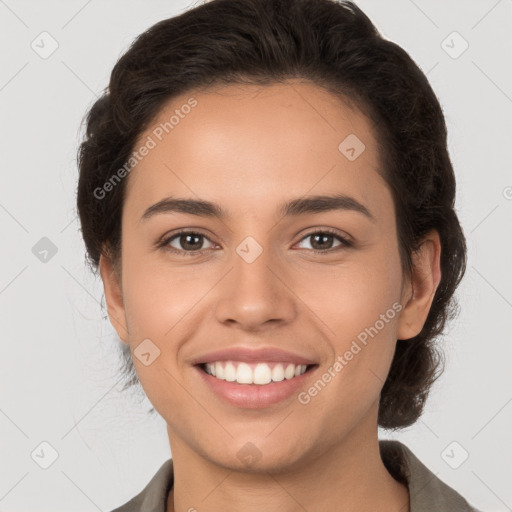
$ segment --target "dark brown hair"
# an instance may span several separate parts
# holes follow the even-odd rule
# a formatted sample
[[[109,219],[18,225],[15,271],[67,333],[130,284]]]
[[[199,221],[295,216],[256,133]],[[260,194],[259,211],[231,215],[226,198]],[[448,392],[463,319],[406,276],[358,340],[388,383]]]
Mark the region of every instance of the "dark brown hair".
[[[114,66],[108,87],[87,113],[85,134],[78,153],[79,174],[77,204],[89,265],[97,273],[100,253],[108,254],[116,263],[121,261],[121,218],[126,180],[122,180],[100,199],[97,191],[128,161],[137,139],[169,100],[180,94],[220,84],[274,84],[293,78],[311,82],[356,105],[373,122],[383,166],[383,175],[392,192],[395,206],[399,248],[404,272],[411,273],[412,256],[429,230],[437,230],[441,239],[441,280],[421,334],[409,340],[399,340],[389,374],[382,390],[379,411],[379,425],[385,428],[398,428],[412,425],[420,416],[431,385],[440,373],[442,357],[435,344],[447,321],[455,316],[457,309],[453,295],[466,269],[466,243],[455,210],[455,179],[447,148],[447,131],[441,107],[426,77],[403,49],[382,37],[367,16],[353,2],[328,0],[213,0],[174,17],[160,21],[138,36]],[[123,344],[127,379],[126,388],[138,382],[128,348]]]

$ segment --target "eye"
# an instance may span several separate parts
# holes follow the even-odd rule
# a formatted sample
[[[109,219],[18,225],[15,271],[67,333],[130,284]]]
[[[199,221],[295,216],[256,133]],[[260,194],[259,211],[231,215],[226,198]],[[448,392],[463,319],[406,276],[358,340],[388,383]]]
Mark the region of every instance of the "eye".
[[[187,256],[201,255],[212,247],[203,248],[203,241],[210,239],[200,232],[184,230],[163,239],[157,246],[161,248],[180,255],[189,255]],[[309,238],[312,239],[312,246],[310,250],[315,253],[322,254],[333,252],[344,248],[353,247],[353,242],[345,238],[332,229],[324,229],[312,232],[303,237],[299,243]],[[332,238],[339,240],[338,246],[333,246]]]
[[[203,239],[209,240],[204,234],[192,231],[182,231],[166,238],[161,242],[160,246],[175,253],[193,255],[201,254],[205,249],[202,248],[203,243]],[[174,242],[178,247],[172,245]]]
[[[301,242],[309,238],[312,239],[312,246],[311,250],[316,253],[322,253],[333,252],[342,248],[353,247],[353,243],[339,234],[335,231],[330,229],[325,229],[309,233],[301,239]],[[339,240],[339,245],[333,248],[332,243],[333,238]]]

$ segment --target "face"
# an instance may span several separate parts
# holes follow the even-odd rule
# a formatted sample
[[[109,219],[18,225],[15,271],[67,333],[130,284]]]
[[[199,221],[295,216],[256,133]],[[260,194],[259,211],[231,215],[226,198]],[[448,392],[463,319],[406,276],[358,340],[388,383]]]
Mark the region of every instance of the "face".
[[[152,147],[129,174],[122,217],[122,276],[115,280],[109,260],[103,257],[101,267],[109,313],[121,338],[130,345],[137,374],[148,398],[167,423],[172,449],[183,445],[210,462],[230,468],[243,468],[249,459],[262,470],[299,464],[336,448],[350,438],[376,435],[379,394],[388,373],[397,340],[419,333],[430,304],[428,293],[423,308],[414,303],[422,294],[412,297],[410,283],[403,277],[398,247],[394,206],[390,190],[380,174],[381,164],[372,123],[361,112],[311,83],[290,82],[271,86],[229,86],[175,97],[140,137],[135,149],[145,144]],[[211,362],[218,375],[217,359],[227,379],[240,364],[259,382],[274,378],[269,384],[230,382],[208,374],[198,363]],[[161,203],[168,198],[216,204],[222,216],[213,215],[214,208],[186,203]],[[304,370],[298,362],[307,362],[305,374],[283,379],[282,374],[294,360],[299,373]],[[250,378],[240,369],[237,379]]]

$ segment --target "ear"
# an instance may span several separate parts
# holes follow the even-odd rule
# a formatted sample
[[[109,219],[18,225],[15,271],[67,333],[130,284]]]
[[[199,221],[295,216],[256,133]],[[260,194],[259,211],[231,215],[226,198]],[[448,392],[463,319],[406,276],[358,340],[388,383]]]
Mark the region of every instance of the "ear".
[[[107,305],[107,309],[111,324],[117,332],[119,337],[124,343],[128,343],[128,333],[125,310],[123,300],[121,282],[121,277],[114,267],[111,258],[102,253],[99,262],[99,268],[105,292],[105,297]]]
[[[399,319],[397,329],[397,339],[405,340],[415,337],[420,333],[427,318],[437,288],[441,279],[440,257],[441,253],[440,237],[437,231],[433,230],[425,236],[418,250],[412,254],[412,261],[413,265],[412,276],[407,278],[402,291],[402,298],[401,302],[404,306]]]

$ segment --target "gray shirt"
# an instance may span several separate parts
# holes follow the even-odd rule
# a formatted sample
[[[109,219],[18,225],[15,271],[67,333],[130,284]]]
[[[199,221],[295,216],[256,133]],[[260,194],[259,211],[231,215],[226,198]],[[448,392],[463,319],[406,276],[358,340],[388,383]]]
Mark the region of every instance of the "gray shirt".
[[[389,472],[398,480],[408,486],[410,497],[410,512],[478,512],[476,508],[471,507],[465,499],[453,489],[439,479],[404,445],[397,441],[386,441],[379,441],[382,459]],[[173,485],[173,459],[168,459],[160,468],[143,490],[129,501],[111,512],[166,512],[166,504],[168,495]]]

